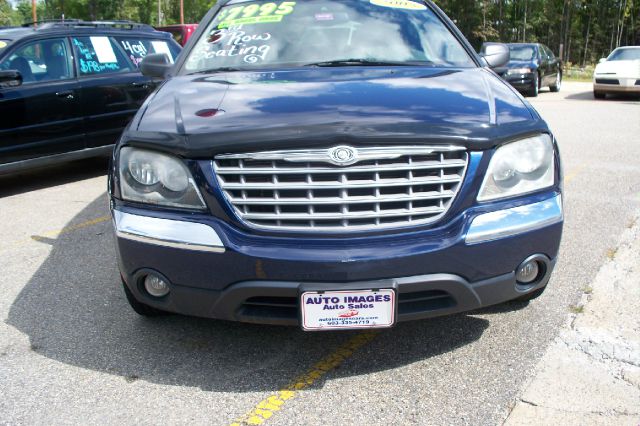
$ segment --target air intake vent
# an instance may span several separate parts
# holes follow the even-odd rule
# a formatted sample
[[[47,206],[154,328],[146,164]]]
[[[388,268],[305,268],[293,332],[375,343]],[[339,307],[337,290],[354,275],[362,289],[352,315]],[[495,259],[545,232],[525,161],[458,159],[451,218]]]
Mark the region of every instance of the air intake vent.
[[[600,78],[595,80],[596,84],[600,84],[619,85],[620,84],[618,79],[604,79]]]

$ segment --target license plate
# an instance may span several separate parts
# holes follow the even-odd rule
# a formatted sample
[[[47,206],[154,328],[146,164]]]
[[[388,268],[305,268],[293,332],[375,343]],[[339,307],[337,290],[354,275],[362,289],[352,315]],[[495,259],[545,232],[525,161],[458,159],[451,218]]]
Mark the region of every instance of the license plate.
[[[351,329],[360,328],[378,328],[391,327],[395,321],[396,296],[394,289],[381,289],[377,290],[370,290],[307,292],[301,293],[301,309],[302,329],[307,330]]]

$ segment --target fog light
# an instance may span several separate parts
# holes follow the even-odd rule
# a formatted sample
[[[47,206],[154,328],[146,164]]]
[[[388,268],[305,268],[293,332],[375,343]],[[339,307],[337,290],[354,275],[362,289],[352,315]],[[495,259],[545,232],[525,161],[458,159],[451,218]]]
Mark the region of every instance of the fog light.
[[[527,284],[531,283],[537,279],[539,275],[540,271],[540,267],[538,261],[534,260],[529,260],[531,261],[526,261],[522,264],[521,264],[516,273],[516,278],[517,282],[523,284]]]
[[[144,281],[144,285],[145,289],[151,296],[158,297],[163,297],[169,293],[169,285],[160,277],[154,274],[150,274],[145,277]]]

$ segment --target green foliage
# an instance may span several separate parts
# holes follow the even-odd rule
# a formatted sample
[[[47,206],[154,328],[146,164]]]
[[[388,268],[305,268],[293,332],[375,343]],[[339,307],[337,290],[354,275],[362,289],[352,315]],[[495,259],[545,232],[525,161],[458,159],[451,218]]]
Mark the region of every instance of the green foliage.
[[[174,24],[180,22],[179,0],[38,0],[37,12],[38,20],[53,19],[62,19],[63,15],[67,19],[102,20],[130,20],[154,25],[158,25],[158,7],[160,3],[160,21],[162,25]],[[12,11],[7,0],[0,0],[0,25],[3,25],[4,12],[6,3],[8,16],[6,26],[10,23],[14,25],[32,21],[31,0],[19,0],[16,9]],[[215,0],[184,0],[184,11],[185,23],[197,23],[215,3]]]
[[[12,24],[12,10],[10,5],[7,0],[0,0],[0,26],[8,26]]]

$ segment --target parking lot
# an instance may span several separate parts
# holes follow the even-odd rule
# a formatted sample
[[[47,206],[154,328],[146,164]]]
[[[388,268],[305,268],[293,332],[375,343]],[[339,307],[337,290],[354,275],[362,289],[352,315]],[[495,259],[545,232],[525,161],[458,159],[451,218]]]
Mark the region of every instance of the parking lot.
[[[559,141],[564,167],[565,225],[560,260],[545,294],[531,303],[514,302],[467,314],[401,324],[383,332],[346,332],[306,333],[297,328],[250,325],[177,316],[148,319],[137,316],[125,302],[115,261],[114,243],[106,196],[106,160],[98,159],[0,178],[0,292],[0,423],[147,424],[231,424],[235,422],[281,424],[496,424],[504,421],[536,364],[599,269],[616,248],[620,236],[640,213],[640,101],[627,98],[594,101],[589,83],[565,83],[560,93],[541,92],[539,97],[528,99],[548,122]]]

